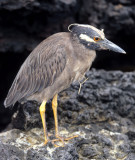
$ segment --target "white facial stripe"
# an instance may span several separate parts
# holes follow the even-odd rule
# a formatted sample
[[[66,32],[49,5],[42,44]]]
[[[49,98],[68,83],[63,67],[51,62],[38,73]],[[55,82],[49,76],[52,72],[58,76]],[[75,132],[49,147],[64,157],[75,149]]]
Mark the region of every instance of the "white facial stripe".
[[[91,38],[88,36],[84,34],[80,34],[79,38],[80,36],[80,39],[84,40],[88,42],[92,42],[95,43],[95,41]]]

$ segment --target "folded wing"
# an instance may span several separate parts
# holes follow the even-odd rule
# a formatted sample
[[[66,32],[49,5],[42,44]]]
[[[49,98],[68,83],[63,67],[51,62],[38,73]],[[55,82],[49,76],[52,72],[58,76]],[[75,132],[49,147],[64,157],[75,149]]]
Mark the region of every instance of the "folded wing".
[[[40,92],[47,87],[53,84],[55,80],[63,71],[65,67],[66,63],[66,53],[64,45],[58,45],[60,44],[57,39],[53,39],[53,40],[44,41],[39,45],[35,48],[35,49],[28,57],[21,67],[9,91],[7,97],[4,102],[5,107],[7,107],[14,104],[24,98],[26,98],[32,95],[37,92]]]

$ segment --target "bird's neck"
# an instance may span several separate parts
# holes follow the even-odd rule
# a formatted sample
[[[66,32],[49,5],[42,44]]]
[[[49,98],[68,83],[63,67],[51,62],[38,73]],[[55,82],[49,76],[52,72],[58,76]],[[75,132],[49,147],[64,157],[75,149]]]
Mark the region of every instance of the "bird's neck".
[[[93,50],[86,48],[84,44],[80,43],[80,41],[78,37],[76,35],[72,34],[71,35],[73,48],[75,48],[75,50],[74,51],[78,58],[80,58],[80,60],[84,59],[88,59],[89,61],[89,59],[93,62],[96,56],[96,52]]]

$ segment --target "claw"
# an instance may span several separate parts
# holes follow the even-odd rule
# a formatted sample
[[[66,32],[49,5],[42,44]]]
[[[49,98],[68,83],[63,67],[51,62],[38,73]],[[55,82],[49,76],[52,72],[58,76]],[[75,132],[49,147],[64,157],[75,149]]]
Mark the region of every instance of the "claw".
[[[56,136],[56,139],[55,139],[51,141],[54,146],[57,147],[64,147],[65,144],[64,141],[67,141],[74,138],[78,137],[80,135],[75,135],[73,136],[64,138],[59,136]],[[59,145],[54,142],[61,142],[62,144],[63,145]]]
[[[67,141],[74,138],[79,137],[79,135],[75,135],[70,137],[64,138],[65,141]]]
[[[57,136],[56,135],[56,139],[52,140],[52,144],[56,147],[64,147],[64,143],[65,145],[63,137]],[[61,142],[62,144],[63,145],[58,145],[54,143],[56,142]]]

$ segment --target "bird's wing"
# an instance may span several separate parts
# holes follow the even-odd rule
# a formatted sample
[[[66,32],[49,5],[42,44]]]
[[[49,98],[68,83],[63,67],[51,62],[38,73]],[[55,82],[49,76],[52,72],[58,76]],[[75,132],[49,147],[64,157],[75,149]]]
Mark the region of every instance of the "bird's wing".
[[[61,74],[65,67],[66,63],[66,54],[65,47],[64,45],[60,45],[60,43],[48,40],[48,42],[44,41],[38,46],[35,49],[28,57],[20,69],[9,91],[6,99],[5,100],[4,105],[8,107],[9,106],[13,104],[13,105],[18,101],[31,95],[37,92],[40,92],[47,87],[53,84],[56,78]]]

